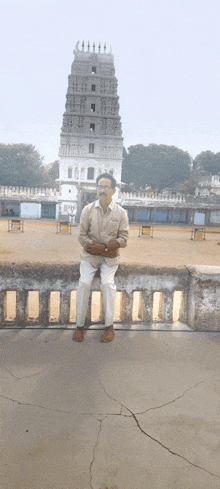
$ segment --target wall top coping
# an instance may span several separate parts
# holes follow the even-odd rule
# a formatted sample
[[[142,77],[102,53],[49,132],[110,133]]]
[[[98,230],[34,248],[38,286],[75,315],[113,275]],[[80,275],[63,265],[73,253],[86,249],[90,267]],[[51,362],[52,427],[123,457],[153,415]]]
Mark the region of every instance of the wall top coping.
[[[119,263],[119,270],[122,271],[136,272],[139,273],[146,272],[151,272],[155,271],[157,274],[159,269],[163,273],[173,272],[180,273],[188,271],[192,272],[193,270],[197,273],[220,274],[220,266],[198,265],[186,265],[177,267],[175,266],[144,265],[133,263],[134,264],[126,263]],[[0,271],[6,268],[19,269],[17,268],[34,269],[46,268],[49,269],[66,269],[70,268],[79,270],[78,269],[80,265],[80,261],[69,263],[36,263],[24,261],[19,263],[11,262],[4,262],[0,263]]]
[[[213,266],[203,265],[205,266],[200,265],[197,265],[193,266],[189,266],[185,267],[189,270],[189,272],[195,276],[208,275],[219,275],[220,277],[220,266]]]
[[[19,263],[12,262],[4,262],[0,263],[0,273],[4,272],[10,269],[13,270],[13,273],[24,271],[24,274],[30,274],[33,270],[45,273],[45,279],[46,277],[46,272],[53,271],[60,272],[70,270],[73,272],[79,272],[80,262],[66,263],[33,263],[24,261]],[[120,275],[127,275],[131,273],[139,275],[144,274],[154,274],[158,275],[158,273],[164,274],[187,275],[189,272],[185,266],[178,267],[166,266],[154,266],[148,265],[144,266],[139,264],[120,264],[119,262],[119,267],[116,273],[120,273]]]

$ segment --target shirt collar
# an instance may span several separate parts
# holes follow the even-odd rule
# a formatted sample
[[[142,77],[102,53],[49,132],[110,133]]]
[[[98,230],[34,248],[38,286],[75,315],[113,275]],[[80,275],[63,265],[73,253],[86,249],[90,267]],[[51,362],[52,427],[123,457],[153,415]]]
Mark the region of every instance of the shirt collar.
[[[112,200],[109,205],[108,204],[107,211],[108,209],[112,210],[114,206],[114,201]],[[96,200],[95,203],[95,207],[98,207],[102,209],[101,205],[100,204],[99,200]]]

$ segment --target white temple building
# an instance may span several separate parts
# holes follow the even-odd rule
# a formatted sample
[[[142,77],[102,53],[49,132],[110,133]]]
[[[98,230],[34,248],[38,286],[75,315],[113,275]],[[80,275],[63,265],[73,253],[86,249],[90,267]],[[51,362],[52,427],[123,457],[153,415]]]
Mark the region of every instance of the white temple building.
[[[117,80],[115,76],[114,59],[112,52],[106,53],[106,44],[102,53],[100,43],[96,52],[94,43],[90,51],[90,42],[85,50],[83,41],[80,51],[78,42],[74,51],[74,59],[68,79],[68,88],[66,98],[66,104],[61,132],[59,155],[60,162],[59,167],[59,219],[65,218],[71,213],[75,214],[78,221],[83,206],[96,199],[96,178],[101,173],[107,172],[113,175],[117,182],[117,190],[113,199],[119,202],[119,193],[121,185],[121,171],[123,151],[123,142],[117,90]]]

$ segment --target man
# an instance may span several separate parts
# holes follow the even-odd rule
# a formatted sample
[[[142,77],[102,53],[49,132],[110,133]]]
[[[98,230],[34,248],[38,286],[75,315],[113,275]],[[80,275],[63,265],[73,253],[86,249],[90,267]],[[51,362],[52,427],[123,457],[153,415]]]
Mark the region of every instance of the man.
[[[76,296],[76,324],[77,328],[73,335],[73,340],[78,341],[83,341],[83,329],[85,321],[90,293],[90,288],[96,271],[100,268],[102,299],[105,318],[105,332],[101,338],[101,342],[109,342],[113,340],[114,334],[113,323],[116,291],[116,287],[114,283],[114,278],[118,265],[119,247],[127,247],[128,233],[128,219],[126,211],[120,206],[112,201],[112,197],[116,191],[116,182],[112,175],[104,173],[99,175],[96,181],[98,200],[85,206],[81,214],[79,233],[79,241],[84,248],[81,254],[80,275],[79,284]]]

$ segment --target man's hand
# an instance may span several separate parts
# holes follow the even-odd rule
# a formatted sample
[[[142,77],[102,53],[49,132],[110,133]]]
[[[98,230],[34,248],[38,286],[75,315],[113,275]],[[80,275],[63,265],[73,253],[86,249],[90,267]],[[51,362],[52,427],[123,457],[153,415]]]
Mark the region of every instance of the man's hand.
[[[117,252],[114,250],[110,250],[106,251],[104,251],[104,252],[100,254],[105,257],[113,258],[117,257]]]
[[[84,249],[85,249],[85,251],[93,255],[103,254],[101,253],[105,250],[105,245],[102,245],[93,241],[93,245],[86,245]]]
[[[112,241],[107,244],[108,250],[115,251],[119,248],[120,248],[120,245],[117,240],[113,240],[115,241]]]
[[[117,252],[116,251],[120,246],[118,242],[116,241],[113,242],[108,244],[108,251],[105,251],[105,245],[102,245],[93,241],[93,245],[86,245],[84,249],[85,249],[85,251],[93,255],[100,255],[105,257],[114,258],[117,256]]]

